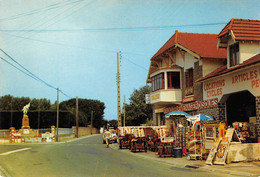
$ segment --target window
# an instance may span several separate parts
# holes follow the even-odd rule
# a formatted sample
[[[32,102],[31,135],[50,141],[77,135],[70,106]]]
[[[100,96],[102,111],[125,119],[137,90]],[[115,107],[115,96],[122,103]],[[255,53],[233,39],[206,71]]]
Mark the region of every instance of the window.
[[[167,78],[168,84],[168,88],[173,89],[180,89],[180,72],[167,72]]]
[[[186,73],[186,88],[194,87],[192,86],[194,85],[193,78],[193,68],[189,69],[188,70]]]
[[[152,91],[155,91],[160,89],[164,89],[164,73],[161,73],[153,77],[152,78]]]
[[[236,43],[232,45],[229,47],[230,56],[229,61],[230,67],[234,66],[238,64],[239,64],[239,43]]]

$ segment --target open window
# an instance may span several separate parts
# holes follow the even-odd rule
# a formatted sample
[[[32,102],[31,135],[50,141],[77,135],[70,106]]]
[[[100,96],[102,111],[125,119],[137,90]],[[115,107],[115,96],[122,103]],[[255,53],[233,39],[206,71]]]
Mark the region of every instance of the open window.
[[[167,72],[167,76],[168,86],[169,89],[180,89],[180,72]]]
[[[234,66],[239,64],[239,43],[236,43],[232,45],[229,47],[229,52],[230,56],[229,61],[230,67]]]

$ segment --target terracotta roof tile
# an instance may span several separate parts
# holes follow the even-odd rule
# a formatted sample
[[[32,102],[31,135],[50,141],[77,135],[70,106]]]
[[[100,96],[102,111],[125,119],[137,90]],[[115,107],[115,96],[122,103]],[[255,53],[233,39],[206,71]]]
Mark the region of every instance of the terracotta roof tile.
[[[258,20],[240,19],[231,19],[231,20],[222,30],[218,35],[219,39],[220,38],[224,36],[229,35],[231,29],[235,37],[235,40],[240,41],[260,41],[260,21]]]
[[[155,59],[164,52],[178,44],[188,49],[198,55],[202,58],[217,58],[226,59],[226,49],[221,48],[217,50],[217,40],[218,42],[217,34],[212,34],[192,33],[187,33],[179,32],[176,30],[175,34],[162,46],[152,58],[153,59]]]
[[[249,66],[253,64],[260,63],[260,54],[258,54],[253,57],[247,60],[240,64],[235,66],[228,69],[227,70],[227,65],[225,65],[217,69],[211,73],[195,81],[198,82],[211,78],[222,75],[223,74],[234,71],[235,70],[243,68]]]

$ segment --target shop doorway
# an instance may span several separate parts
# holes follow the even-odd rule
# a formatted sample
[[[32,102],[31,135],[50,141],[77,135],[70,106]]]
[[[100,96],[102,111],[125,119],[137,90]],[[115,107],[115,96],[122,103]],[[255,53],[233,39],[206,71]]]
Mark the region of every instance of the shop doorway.
[[[228,125],[232,125],[233,122],[249,122],[249,117],[253,117],[256,116],[256,106],[255,97],[248,91],[242,91],[244,92],[240,92],[232,94],[229,96],[226,102],[227,120]]]

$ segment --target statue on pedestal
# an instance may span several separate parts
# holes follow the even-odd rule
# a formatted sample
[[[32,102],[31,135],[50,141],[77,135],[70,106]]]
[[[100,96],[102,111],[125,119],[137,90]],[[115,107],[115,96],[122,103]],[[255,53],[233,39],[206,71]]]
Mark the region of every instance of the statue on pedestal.
[[[29,118],[27,114],[30,106],[30,103],[28,103],[28,104],[24,106],[22,110],[23,112],[22,126],[21,129],[17,132],[20,133],[21,133],[22,138],[28,138],[26,139],[24,140],[29,142],[30,140],[31,142],[30,138],[34,137],[36,134],[31,128],[30,130],[29,122]]]
[[[28,104],[24,106],[22,110],[23,110],[24,116],[27,115],[30,105],[30,103],[28,103]]]
[[[22,110],[23,110],[23,116],[22,127],[20,128],[25,129],[30,129],[29,123],[29,119],[27,114],[30,106],[30,102],[29,104],[25,105]]]

